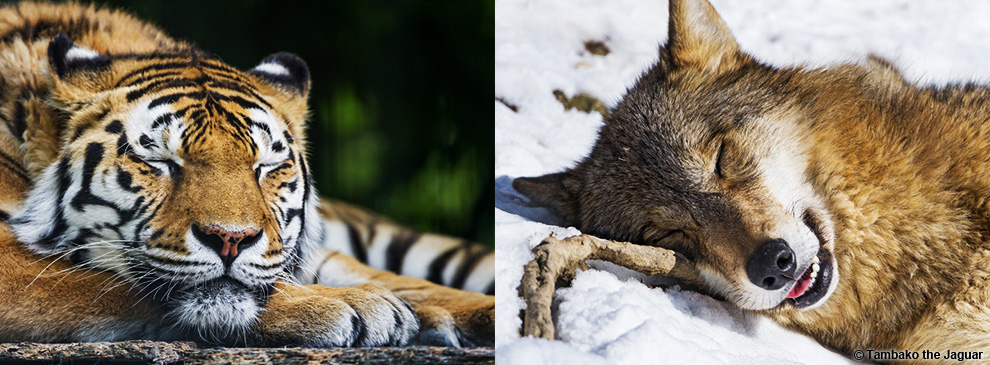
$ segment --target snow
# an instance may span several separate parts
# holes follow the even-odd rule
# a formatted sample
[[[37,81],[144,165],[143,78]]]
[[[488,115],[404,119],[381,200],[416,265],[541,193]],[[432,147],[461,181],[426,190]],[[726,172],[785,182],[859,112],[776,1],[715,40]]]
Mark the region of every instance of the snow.
[[[558,291],[557,341],[519,337],[521,301],[516,293],[524,265],[531,258],[530,249],[551,233],[564,237],[581,233],[575,229],[551,225],[558,221],[544,209],[528,207],[526,199],[510,187],[514,177],[540,175],[571,167],[590,150],[602,121],[598,114],[564,109],[551,92],[558,89],[571,96],[584,91],[613,107],[629,85],[656,60],[657,47],[666,37],[667,3],[655,0],[497,0],[495,6],[495,95],[518,109],[515,113],[499,100],[495,101],[496,297],[496,355],[499,363],[595,364],[704,363],[788,363],[829,364],[849,361],[804,336],[783,328],[765,318],[693,292],[647,287],[656,280],[603,262],[578,275],[571,287]],[[909,79],[926,84],[954,81],[987,81],[990,59],[990,23],[983,20],[990,11],[990,1],[843,1],[781,0],[753,2],[718,0],[713,3],[746,52],[773,65],[805,64],[818,66],[862,60],[870,51],[895,61]],[[584,51],[585,40],[603,41],[612,51],[605,57]]]

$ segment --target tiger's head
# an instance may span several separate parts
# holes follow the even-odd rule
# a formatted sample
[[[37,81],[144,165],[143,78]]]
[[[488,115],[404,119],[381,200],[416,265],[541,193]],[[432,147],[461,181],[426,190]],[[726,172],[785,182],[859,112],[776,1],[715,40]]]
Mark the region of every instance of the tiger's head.
[[[61,33],[48,46],[48,61],[53,84],[50,103],[66,119],[57,156],[37,180],[23,207],[11,219],[17,237],[39,254],[64,256],[77,264],[114,273],[119,279],[132,285],[137,296],[156,299],[179,330],[190,331],[218,340],[237,334],[254,321],[278,279],[287,277],[319,232],[317,201],[305,160],[304,124],[309,80],[308,68],[300,58],[285,52],[269,56],[251,71],[243,72],[189,48],[153,54],[103,54],[76,45]]]

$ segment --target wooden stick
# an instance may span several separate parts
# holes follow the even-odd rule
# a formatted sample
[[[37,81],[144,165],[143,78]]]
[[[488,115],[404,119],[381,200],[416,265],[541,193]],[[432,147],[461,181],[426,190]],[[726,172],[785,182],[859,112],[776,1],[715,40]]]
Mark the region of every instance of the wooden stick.
[[[522,295],[526,303],[523,327],[523,335],[549,339],[555,339],[555,330],[552,319],[551,306],[558,279],[562,277],[572,275],[576,269],[583,268],[586,260],[598,260],[607,261],[647,275],[660,275],[674,277],[689,285],[701,287],[698,271],[684,256],[670,250],[658,247],[637,245],[630,243],[605,240],[589,235],[581,235],[560,240],[552,236],[547,238],[533,249],[534,259],[526,265],[521,285]]]

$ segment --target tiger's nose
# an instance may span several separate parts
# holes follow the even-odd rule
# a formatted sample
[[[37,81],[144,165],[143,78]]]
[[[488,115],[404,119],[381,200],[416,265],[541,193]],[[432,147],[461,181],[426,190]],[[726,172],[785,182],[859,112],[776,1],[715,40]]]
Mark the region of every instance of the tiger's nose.
[[[225,267],[230,267],[233,261],[238,255],[239,251],[243,251],[257,243],[261,236],[262,230],[250,228],[239,230],[229,230],[217,225],[210,225],[202,229],[197,225],[193,224],[192,228],[193,236],[202,243],[216,252],[221,259]]]

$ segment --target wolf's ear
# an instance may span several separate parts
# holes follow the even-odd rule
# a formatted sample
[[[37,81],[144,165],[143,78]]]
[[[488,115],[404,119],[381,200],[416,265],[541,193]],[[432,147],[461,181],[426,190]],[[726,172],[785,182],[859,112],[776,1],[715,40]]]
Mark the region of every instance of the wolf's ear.
[[[708,71],[719,72],[736,68],[748,60],[748,56],[740,52],[738,45],[729,29],[712,6],[707,0],[670,0],[669,5],[668,42],[665,48],[669,51],[676,66],[686,68],[696,68]]]
[[[572,169],[567,171],[529,178],[524,177],[516,178],[513,182],[513,189],[529,197],[532,203],[548,208],[568,225],[576,226],[579,222],[579,207],[578,195],[583,184]]]

